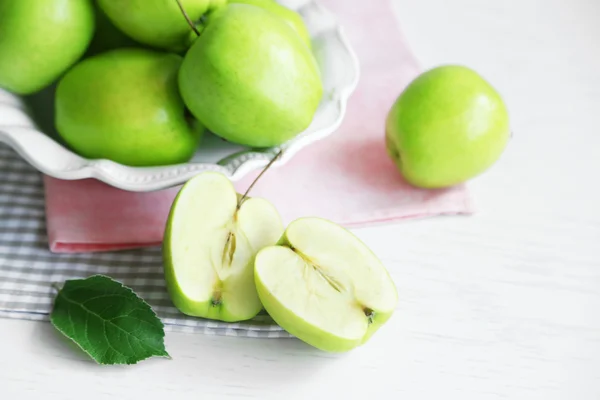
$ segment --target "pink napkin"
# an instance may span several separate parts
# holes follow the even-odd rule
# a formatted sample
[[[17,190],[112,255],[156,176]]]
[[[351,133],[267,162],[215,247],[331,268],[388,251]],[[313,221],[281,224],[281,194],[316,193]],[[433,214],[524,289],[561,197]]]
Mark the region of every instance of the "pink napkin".
[[[384,126],[387,113],[399,93],[420,71],[399,31],[388,0],[379,0],[377,6],[363,0],[321,0],[322,4],[334,12],[344,26],[361,63],[361,77],[359,85],[349,104],[346,118],[339,130],[330,137],[302,150],[287,164],[267,172],[253,190],[252,196],[267,198],[279,209],[286,223],[300,216],[320,216],[349,227],[357,227],[375,223],[394,222],[402,219],[447,214],[471,213],[472,208],[467,191],[463,186],[442,190],[425,190],[412,187],[405,183],[386,152],[384,140]],[[104,251],[155,245],[160,243],[171,203],[179,188],[147,193],[126,192],[108,186],[96,180],[62,181],[45,176],[47,227],[51,251],[57,252],[75,252]],[[256,174],[252,174],[236,185],[239,191],[244,191]]]

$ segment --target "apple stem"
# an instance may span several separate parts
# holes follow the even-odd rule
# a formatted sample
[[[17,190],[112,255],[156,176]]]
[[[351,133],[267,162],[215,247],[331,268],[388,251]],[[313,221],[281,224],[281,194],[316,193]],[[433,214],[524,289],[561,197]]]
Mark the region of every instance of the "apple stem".
[[[239,201],[237,206],[237,210],[239,210],[244,201],[247,199],[249,193],[258,181],[259,181],[266,171],[270,169],[270,168],[278,158],[282,155],[283,151],[283,149],[281,149],[269,162],[266,166],[254,180],[247,189],[240,200]]]
[[[177,3],[183,15],[187,22],[198,37],[201,33],[200,32],[195,25],[186,12],[180,0],[176,0]]]

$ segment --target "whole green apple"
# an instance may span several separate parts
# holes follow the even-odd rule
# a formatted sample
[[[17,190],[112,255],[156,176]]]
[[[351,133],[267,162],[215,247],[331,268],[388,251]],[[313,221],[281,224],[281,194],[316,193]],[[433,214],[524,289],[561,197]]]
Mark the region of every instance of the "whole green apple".
[[[94,31],[94,12],[91,0],[0,0],[0,87],[21,95],[34,93],[48,86],[56,80],[84,54],[92,38]]]
[[[399,97],[389,112],[386,124],[386,143],[389,154],[407,181],[416,186],[427,188],[439,188],[452,186],[466,181],[478,175],[495,163],[502,153],[510,137],[509,117],[506,106],[498,93],[486,80],[473,70],[463,66],[449,65],[438,67],[425,72],[412,81]]]
[[[272,0],[229,0],[230,4],[236,3],[247,4],[258,6],[273,13],[282,18],[298,33],[306,45],[310,48],[311,46],[311,40],[310,35],[302,18],[298,13]]]
[[[282,18],[257,6],[242,4],[229,4],[212,15],[199,37],[186,54],[179,75],[179,85],[182,96],[189,110],[215,134],[229,141],[252,147],[266,147],[279,145],[292,138],[309,126],[319,104],[323,91],[318,66],[312,54],[300,37]]]
[[[184,104],[177,89],[177,74],[183,59],[178,55],[143,49],[116,49],[89,58],[77,64],[60,80],[56,93],[56,124],[58,132],[67,144],[84,157],[95,159],[109,159],[123,164],[135,166],[149,166],[182,163],[189,160],[197,147],[203,130],[202,126],[194,126],[186,117]]]
[[[177,51],[184,51],[189,47],[190,27],[183,14],[176,0],[98,0],[98,4],[115,25],[132,38],[143,44],[168,50]],[[180,0],[181,4],[189,18],[193,21],[197,21],[205,14],[215,8],[223,6],[224,0]]]

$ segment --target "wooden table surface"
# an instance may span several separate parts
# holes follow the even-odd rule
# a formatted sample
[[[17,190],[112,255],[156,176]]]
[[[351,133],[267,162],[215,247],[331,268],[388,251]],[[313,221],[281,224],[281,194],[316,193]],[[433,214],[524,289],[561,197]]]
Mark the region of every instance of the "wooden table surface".
[[[365,346],[344,355],[330,355],[316,351],[294,339],[264,340],[168,333],[166,341],[173,360],[155,359],[130,367],[98,367],[60,340],[49,324],[0,319],[0,399],[11,399],[10,395],[44,399],[159,399],[278,398],[295,399],[498,399],[589,400],[600,398],[600,0],[393,0],[397,19],[424,69],[441,63],[462,63],[482,72],[503,94],[511,110],[514,139],[496,167],[470,184],[480,212],[472,217],[446,217],[354,231],[385,261],[400,291],[400,306],[392,320]]]

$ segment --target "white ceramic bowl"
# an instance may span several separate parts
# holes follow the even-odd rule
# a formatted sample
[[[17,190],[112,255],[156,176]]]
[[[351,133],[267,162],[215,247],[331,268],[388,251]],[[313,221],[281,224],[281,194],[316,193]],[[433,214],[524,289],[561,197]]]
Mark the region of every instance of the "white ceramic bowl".
[[[235,182],[251,171],[263,167],[283,148],[283,154],[273,166],[283,165],[300,149],[334,132],[340,126],[346,111],[346,104],[359,79],[359,68],[357,59],[341,27],[332,14],[313,0],[280,0],[279,2],[299,12],[304,18],[312,39],[314,52],[321,69],[324,88],[323,99],[309,128],[281,147],[256,150],[251,150],[225,142],[212,135],[208,135],[191,161],[185,164],[157,167],[130,167],[107,160],[92,160],[83,158],[64,147],[50,136],[40,131],[40,127],[32,119],[26,101],[0,88],[0,142],[4,142],[11,146],[26,160],[41,172],[56,178],[69,180],[95,178],[115,187],[131,191],[152,191],[181,184],[200,172],[210,170],[221,172]],[[53,110],[49,104],[42,119],[50,122]],[[45,97],[52,97],[52,91],[48,90]]]

